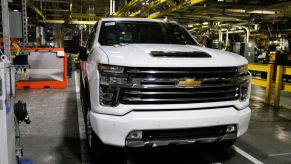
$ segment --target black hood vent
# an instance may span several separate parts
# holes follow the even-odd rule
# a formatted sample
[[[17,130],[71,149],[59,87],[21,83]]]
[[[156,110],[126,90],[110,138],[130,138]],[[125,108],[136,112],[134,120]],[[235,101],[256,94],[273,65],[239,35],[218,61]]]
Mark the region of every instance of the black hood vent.
[[[211,58],[211,57],[208,53],[201,51],[185,52],[178,52],[172,51],[172,52],[156,51],[151,51],[150,54],[155,57],[167,57],[184,58]]]

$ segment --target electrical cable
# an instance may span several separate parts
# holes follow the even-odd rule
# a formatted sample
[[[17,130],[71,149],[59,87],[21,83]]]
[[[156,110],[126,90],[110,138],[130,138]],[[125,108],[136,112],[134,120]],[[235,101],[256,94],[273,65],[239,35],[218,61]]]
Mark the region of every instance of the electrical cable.
[[[19,123],[17,119],[15,113],[14,115],[15,127],[15,131],[16,135],[15,133],[16,139],[15,143],[16,141],[16,147],[18,148],[22,147],[21,146],[20,142],[21,144],[20,137],[20,132]]]
[[[12,45],[16,50],[16,54],[15,55],[11,55],[11,59],[13,59],[17,57],[19,54],[20,56],[21,48],[16,42],[13,42]]]

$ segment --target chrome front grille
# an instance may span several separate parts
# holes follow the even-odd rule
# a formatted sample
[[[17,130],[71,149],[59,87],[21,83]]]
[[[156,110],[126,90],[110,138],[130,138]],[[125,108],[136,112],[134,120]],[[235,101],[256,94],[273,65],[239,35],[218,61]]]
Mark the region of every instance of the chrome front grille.
[[[128,68],[126,69],[126,73],[136,78],[140,77],[143,78],[153,77],[158,78],[158,77],[167,78],[180,77],[184,78],[188,76],[192,77],[195,76],[196,78],[203,77],[201,78],[218,77],[233,77],[237,72],[237,67],[227,67],[229,68],[221,67],[223,68],[217,67],[210,67],[204,68],[206,67],[202,68]]]
[[[128,79],[128,80],[132,82],[132,86],[124,86],[120,88],[119,103],[124,104],[170,104],[193,103],[228,101],[237,100],[239,97],[239,88],[238,79],[239,77],[237,67],[211,68],[128,68],[130,67],[124,69]],[[191,86],[182,86],[178,84],[188,79],[192,80]]]

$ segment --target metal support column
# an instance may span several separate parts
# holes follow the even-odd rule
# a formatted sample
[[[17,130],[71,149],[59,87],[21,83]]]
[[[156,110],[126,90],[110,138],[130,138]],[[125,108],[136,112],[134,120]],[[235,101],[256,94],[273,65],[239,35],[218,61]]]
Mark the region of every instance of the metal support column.
[[[26,0],[22,0],[22,19],[23,27],[22,25],[23,31],[23,41],[24,43],[28,43],[28,26],[27,11],[27,5]]]
[[[9,19],[8,2],[7,0],[1,0],[2,16],[2,23],[3,31],[4,47],[4,53],[6,56],[8,61],[9,59],[10,61],[10,32]]]
[[[115,14],[115,3],[116,5],[115,0],[110,0],[110,14],[111,16],[114,12]]]
[[[112,3],[112,13],[113,13],[117,12],[115,10],[115,3],[116,5],[115,0],[113,0]]]
[[[3,35],[4,41],[4,57],[1,56],[2,62],[0,62],[0,163],[7,164],[16,164],[15,145],[15,132],[13,108],[11,104],[11,86],[12,88],[11,80],[11,76],[10,65],[2,61],[6,58],[5,60],[10,61],[10,36],[9,17],[8,4],[8,0],[1,0],[2,16]]]
[[[112,4],[113,0],[110,0],[110,14],[111,16],[113,14],[112,10],[113,6],[113,2]]]

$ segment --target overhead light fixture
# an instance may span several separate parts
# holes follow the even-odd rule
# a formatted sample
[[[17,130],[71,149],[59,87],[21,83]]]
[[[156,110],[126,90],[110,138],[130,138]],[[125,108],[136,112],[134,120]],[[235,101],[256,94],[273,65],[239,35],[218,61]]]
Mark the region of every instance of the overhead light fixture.
[[[208,25],[210,23],[206,22],[203,22],[202,25]]]
[[[246,11],[247,10],[239,9],[225,9],[226,12],[230,12],[239,13],[245,13]]]
[[[252,10],[254,11],[250,11],[247,13],[254,14],[276,14],[276,11],[262,10]]]
[[[228,26],[228,24],[220,24],[221,27],[226,26]]]
[[[213,17],[213,19],[219,20],[223,20],[226,21],[224,20],[233,21],[237,21],[238,18],[232,17],[221,16],[219,17]]]
[[[186,26],[192,28],[193,26],[193,24],[188,24],[188,26]]]
[[[12,11],[17,12],[19,11],[16,9]]]

